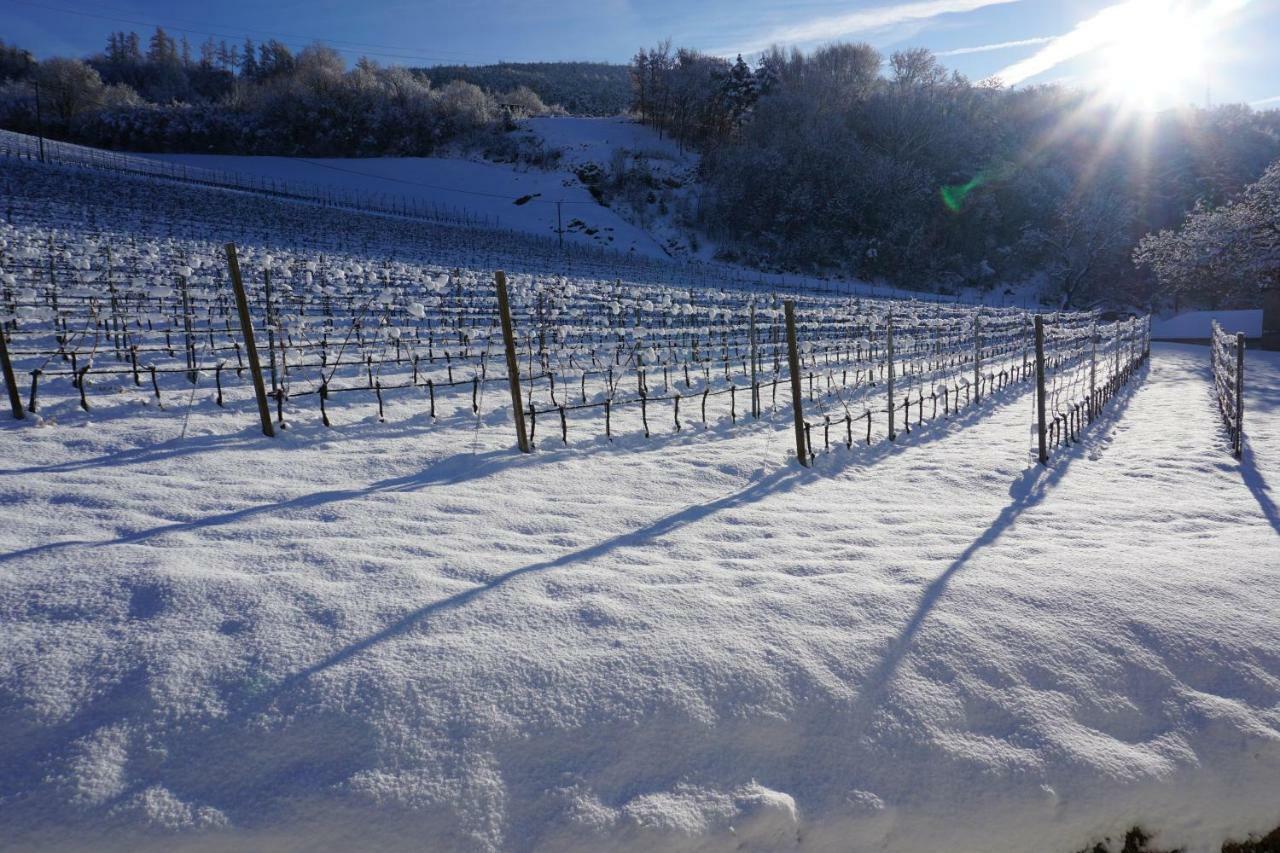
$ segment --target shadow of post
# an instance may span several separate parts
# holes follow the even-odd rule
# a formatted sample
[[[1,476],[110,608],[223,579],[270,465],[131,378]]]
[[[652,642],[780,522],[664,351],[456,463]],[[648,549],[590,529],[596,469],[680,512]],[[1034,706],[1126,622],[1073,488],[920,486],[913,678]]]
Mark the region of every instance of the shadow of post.
[[[1082,439],[1051,457],[1049,467],[1036,466],[1025,471],[1010,485],[1009,494],[1012,500],[983,532],[971,543],[927,586],[914,611],[880,662],[867,678],[856,704],[865,709],[878,702],[908,651],[912,640],[944,593],[950,581],[977,554],[997,541],[1023,513],[1041,503],[1052,488],[1064,478],[1071,465],[1083,455],[1097,449],[1127,409],[1133,395],[1145,381],[1148,368],[1144,368],[1104,410],[1103,417],[1090,428]]]
[[[1280,510],[1270,495],[1270,488],[1265,479],[1255,464],[1253,451],[1246,440],[1245,450],[1239,462],[1238,469],[1244,483],[1257,502],[1262,512],[1276,532],[1280,535]]]

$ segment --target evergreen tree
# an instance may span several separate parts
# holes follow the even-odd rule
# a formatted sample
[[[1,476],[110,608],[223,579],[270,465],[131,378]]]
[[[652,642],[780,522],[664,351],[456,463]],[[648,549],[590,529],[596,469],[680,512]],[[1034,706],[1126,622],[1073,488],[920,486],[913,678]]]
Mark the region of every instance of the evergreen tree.
[[[147,56],[147,61],[154,66],[179,65],[179,59],[175,42],[161,27],[157,26],[150,40]]]
[[[256,80],[260,75],[255,47],[251,39],[246,38],[244,44],[240,66],[240,77],[250,80]]]

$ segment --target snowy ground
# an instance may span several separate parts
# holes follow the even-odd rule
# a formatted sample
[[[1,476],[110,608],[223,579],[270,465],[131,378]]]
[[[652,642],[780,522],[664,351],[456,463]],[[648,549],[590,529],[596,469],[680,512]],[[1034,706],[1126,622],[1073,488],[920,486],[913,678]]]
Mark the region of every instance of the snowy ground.
[[[386,424],[346,417],[331,431],[304,426],[271,441],[244,414],[197,406],[181,441],[177,416],[145,407],[106,421],[69,407],[53,426],[2,421],[0,565],[0,829],[9,844],[90,849],[255,849],[1072,851],[1138,823],[1157,832],[1157,844],[1200,850],[1280,824],[1280,627],[1274,593],[1280,569],[1280,357],[1250,353],[1246,458],[1229,457],[1212,402],[1205,348],[1157,344],[1146,381],[1121,397],[1083,443],[1043,471],[1028,464],[1029,398],[1016,395],[898,442],[823,455],[810,473],[788,463],[789,425],[781,419],[740,427],[518,456],[500,409],[481,419],[466,437],[428,421],[419,400],[392,400]]]

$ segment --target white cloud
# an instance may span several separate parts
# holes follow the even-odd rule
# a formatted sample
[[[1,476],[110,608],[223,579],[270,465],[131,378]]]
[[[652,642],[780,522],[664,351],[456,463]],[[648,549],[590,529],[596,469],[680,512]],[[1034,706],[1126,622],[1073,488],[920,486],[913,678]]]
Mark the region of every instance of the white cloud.
[[[1168,4],[1150,0],[1129,0],[1105,8],[1093,16],[1079,23],[1069,32],[1050,41],[1032,56],[1008,66],[991,76],[1007,85],[1016,85],[1071,60],[1113,44],[1129,32],[1149,25],[1151,17],[1168,14]],[[1251,0],[1210,0],[1199,9],[1195,17],[1207,27],[1217,24],[1230,14],[1244,7]]]
[[[1021,0],[919,0],[911,2],[860,10],[844,14],[818,18],[773,29],[729,50],[713,52],[718,53],[755,53],[774,44],[803,44],[836,39],[905,23],[923,21],[947,14],[968,12],[991,6],[1021,2]]]
[[[1054,41],[1059,36],[1044,36],[962,48],[958,48],[936,52],[937,56],[944,57],[996,51],[1010,48],[1043,44]]]
[[[1250,102],[1250,107],[1258,107],[1280,102],[1280,95],[1277,95]]]

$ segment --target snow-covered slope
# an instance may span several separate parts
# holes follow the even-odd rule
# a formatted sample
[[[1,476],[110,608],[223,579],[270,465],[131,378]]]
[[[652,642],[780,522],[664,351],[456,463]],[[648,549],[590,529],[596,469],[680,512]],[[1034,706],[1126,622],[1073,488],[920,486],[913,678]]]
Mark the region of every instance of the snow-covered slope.
[[[8,510],[0,536],[0,832],[21,849],[254,849],[1072,851],[1138,822],[1194,852],[1280,824],[1280,621],[1277,615],[1280,358],[1250,352],[1247,454],[1239,464],[1226,453],[1212,404],[1204,348],[1157,345],[1147,381],[1116,402],[1086,440],[1042,470],[1027,463],[1028,398],[1006,397],[982,420],[926,427],[900,442],[821,456],[812,472],[788,464],[788,424],[780,420],[574,449],[514,454],[506,415],[488,402],[464,447],[410,396],[389,400],[388,419],[292,430],[273,442],[211,405],[195,407],[183,440],[175,416],[140,406],[107,420],[70,408],[52,427],[0,421],[0,498]]]
[[[698,155],[681,147],[654,129],[625,117],[603,118],[548,117],[529,119],[524,126],[549,148],[562,153],[561,168],[576,176],[585,169],[597,168],[612,181],[610,207],[629,222],[643,229],[672,257],[712,260],[715,248],[704,239],[700,241],[690,224],[697,206],[700,187],[697,182]]]
[[[547,171],[459,158],[397,158],[325,159],[207,155],[150,155],[157,159],[218,171],[353,190],[357,192],[399,198],[452,211],[490,223],[496,228],[553,237],[563,236],[565,240],[657,257],[665,254],[651,236],[597,203],[575,176],[557,170]]]
[[[696,155],[683,151],[652,129],[625,118],[546,117],[526,120],[514,134],[536,140],[562,156],[556,165],[548,169],[456,157],[338,159],[165,154],[146,155],[152,159],[220,173],[275,180],[289,186],[328,187],[366,198],[413,205],[524,233],[560,237],[577,243],[602,246],[652,257],[710,257],[710,251],[692,252],[689,243],[689,231],[678,224],[674,207],[691,204],[688,198],[695,191]],[[608,206],[596,202],[587,186],[594,180],[586,168],[607,181],[617,167],[643,176],[644,188],[611,198]]]

